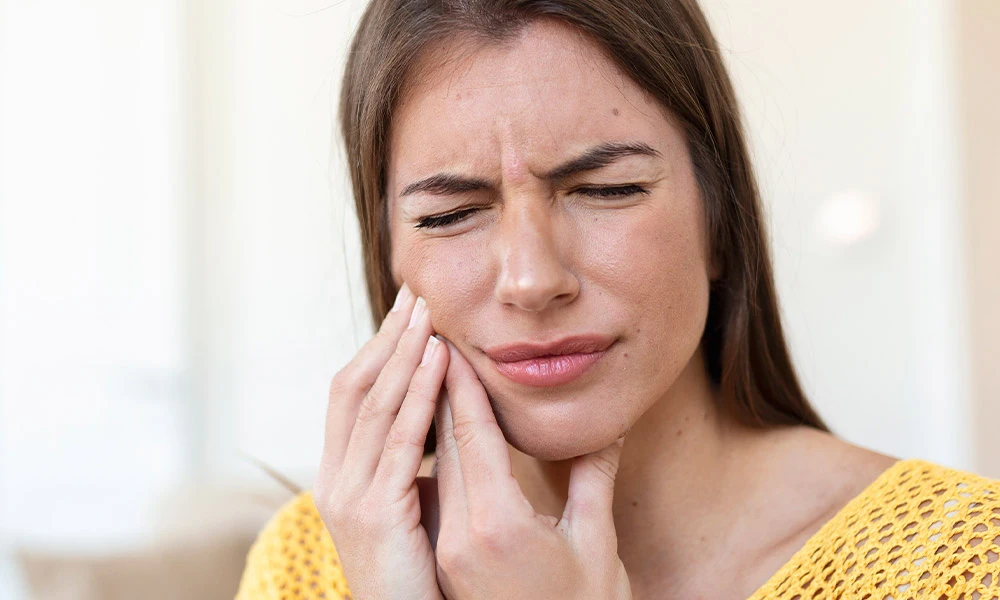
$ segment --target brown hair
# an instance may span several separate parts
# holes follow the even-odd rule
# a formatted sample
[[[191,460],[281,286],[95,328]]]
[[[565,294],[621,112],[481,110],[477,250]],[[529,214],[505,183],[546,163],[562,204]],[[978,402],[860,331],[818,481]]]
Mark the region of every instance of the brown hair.
[[[365,12],[351,46],[343,82],[340,117],[360,227],[370,308],[376,325],[385,317],[397,291],[390,273],[385,181],[389,135],[393,110],[417,59],[433,44],[461,35],[486,43],[507,40],[537,18],[554,18],[577,28],[602,47],[615,64],[673,115],[684,129],[705,212],[713,260],[720,268],[720,276],[712,282],[708,316],[702,344],[710,379],[720,389],[724,407],[743,423],[759,427],[798,423],[829,431],[803,394],[789,355],[780,318],[758,188],[752,168],[735,94],[716,41],[696,0],[372,0]]]

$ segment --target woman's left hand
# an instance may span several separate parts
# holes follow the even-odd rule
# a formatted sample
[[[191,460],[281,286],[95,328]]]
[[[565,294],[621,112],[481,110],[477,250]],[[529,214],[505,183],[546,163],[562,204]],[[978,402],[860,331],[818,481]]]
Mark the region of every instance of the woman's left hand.
[[[472,367],[449,341],[450,360],[445,382],[445,391],[437,409],[437,471],[440,507],[440,527],[436,549],[438,584],[449,600],[470,600],[504,598],[535,599],[632,599],[627,573],[617,553],[617,539],[612,513],[613,490],[622,446],[622,439],[597,452],[575,458],[571,468],[568,499],[561,519],[536,513],[512,474],[509,450],[486,394]]]

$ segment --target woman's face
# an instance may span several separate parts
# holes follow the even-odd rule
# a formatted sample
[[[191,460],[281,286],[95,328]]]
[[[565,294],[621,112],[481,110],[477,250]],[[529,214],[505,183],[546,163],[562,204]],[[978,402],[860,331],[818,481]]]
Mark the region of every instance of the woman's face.
[[[619,71],[595,44],[562,24],[537,21],[514,40],[501,45],[454,44],[429,55],[395,112],[387,177],[393,277],[427,301],[434,329],[452,342],[478,373],[507,440],[524,453],[548,460],[564,459],[599,449],[626,432],[652,404],[663,398],[697,351],[707,315],[710,272],[702,206],[682,132],[667,117],[659,105]],[[556,350],[574,355],[517,362],[517,344],[545,353],[539,346],[583,335],[584,345]]]

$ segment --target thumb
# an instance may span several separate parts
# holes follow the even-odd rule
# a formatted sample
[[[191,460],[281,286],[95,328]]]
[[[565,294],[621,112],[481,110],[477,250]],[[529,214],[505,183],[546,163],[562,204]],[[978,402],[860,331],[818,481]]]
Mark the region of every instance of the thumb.
[[[618,470],[624,440],[624,436],[599,451],[575,458],[571,467],[567,502],[563,515],[564,525],[577,534],[596,534],[602,538],[607,535],[615,535],[612,508],[615,480]]]

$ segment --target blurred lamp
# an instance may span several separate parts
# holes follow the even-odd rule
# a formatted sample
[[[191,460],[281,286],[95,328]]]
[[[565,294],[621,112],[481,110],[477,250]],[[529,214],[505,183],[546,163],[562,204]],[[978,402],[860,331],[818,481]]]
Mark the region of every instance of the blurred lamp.
[[[874,195],[856,191],[845,191],[833,194],[822,203],[817,214],[817,230],[821,239],[834,247],[845,247],[857,245],[872,237],[880,226],[880,213],[877,200]]]

